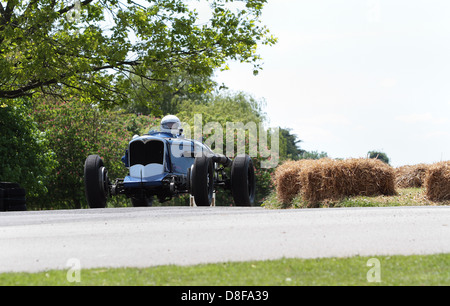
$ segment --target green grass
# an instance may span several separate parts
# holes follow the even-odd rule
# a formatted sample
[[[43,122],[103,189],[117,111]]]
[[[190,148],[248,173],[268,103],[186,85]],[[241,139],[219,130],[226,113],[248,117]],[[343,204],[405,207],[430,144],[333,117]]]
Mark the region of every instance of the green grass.
[[[340,200],[324,201],[317,206],[322,208],[333,207],[381,207],[404,206],[425,206],[448,205],[450,204],[449,202],[434,202],[427,199],[425,195],[425,189],[421,188],[406,188],[397,190],[398,195],[392,196],[358,196],[345,198]],[[264,207],[273,209],[294,208],[304,208],[308,207],[308,203],[299,196],[293,199],[293,201],[287,205],[278,201],[275,191],[269,196],[267,197],[263,204]]]
[[[8,273],[0,274],[0,285],[6,286],[15,285],[54,285],[58,286],[75,285],[95,285],[120,286],[124,285],[153,286],[297,286],[318,285],[322,286],[343,285],[392,285],[396,286],[435,285],[450,285],[450,254],[415,256],[376,256],[380,263],[381,283],[368,282],[367,275],[372,266],[366,266],[370,257],[333,258],[319,259],[285,259],[269,261],[260,261],[212,264],[191,266],[162,266],[142,269],[132,268],[110,269],[93,269],[80,271],[80,283],[71,283],[67,281],[68,271],[50,271],[38,273]]]

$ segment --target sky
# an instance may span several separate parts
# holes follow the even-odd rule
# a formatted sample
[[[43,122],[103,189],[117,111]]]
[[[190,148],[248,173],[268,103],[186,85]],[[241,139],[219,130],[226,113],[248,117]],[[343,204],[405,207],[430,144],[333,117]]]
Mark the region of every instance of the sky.
[[[259,52],[263,58],[263,69],[258,76],[253,76],[251,64],[229,63],[230,70],[217,73],[215,81],[226,84],[231,91],[243,91],[266,102],[265,110],[271,127],[290,128],[302,141],[301,148],[310,151],[326,152],[330,158],[351,158],[366,157],[369,151],[382,151],[389,157],[392,166],[411,165],[422,163],[432,163],[450,159],[450,1],[446,0],[268,0],[261,19],[279,40],[273,47],[260,46]]]

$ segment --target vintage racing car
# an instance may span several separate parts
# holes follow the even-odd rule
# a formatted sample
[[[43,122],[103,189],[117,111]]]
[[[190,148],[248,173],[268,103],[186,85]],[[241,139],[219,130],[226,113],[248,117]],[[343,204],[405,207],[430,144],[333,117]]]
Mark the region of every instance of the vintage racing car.
[[[197,206],[211,206],[215,191],[218,187],[231,190],[235,206],[250,206],[254,204],[256,188],[255,173],[251,158],[247,155],[239,155],[233,160],[223,155],[214,153],[209,147],[199,141],[183,138],[181,124],[178,118],[174,116],[166,116],[161,123],[161,130],[141,136],[134,136],[130,142],[122,161],[129,170],[128,176],[110,181],[102,159],[97,155],[89,155],[85,161],[84,174],[86,199],[90,208],[105,208],[108,198],[112,196],[123,195],[127,196],[135,207],[150,206],[155,195],[161,203],[169,200],[173,197],[184,194],[190,194]],[[231,166],[231,173],[228,175],[225,169]]]

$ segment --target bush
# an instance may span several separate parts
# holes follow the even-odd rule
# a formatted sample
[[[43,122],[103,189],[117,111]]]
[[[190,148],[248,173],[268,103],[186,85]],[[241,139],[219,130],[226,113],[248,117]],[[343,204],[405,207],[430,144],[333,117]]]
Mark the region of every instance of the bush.
[[[28,115],[31,104],[25,100],[17,100],[8,105],[4,104],[0,107],[0,181],[18,182],[27,192],[27,197],[31,200],[42,197],[48,192],[46,187],[49,180],[50,173],[57,167],[56,156],[50,148],[50,142],[46,133],[40,131],[32,118]]]
[[[387,164],[391,163],[390,162],[390,159],[388,157],[386,153],[378,151],[369,151],[368,153],[368,157],[372,159],[377,159],[382,161]]]

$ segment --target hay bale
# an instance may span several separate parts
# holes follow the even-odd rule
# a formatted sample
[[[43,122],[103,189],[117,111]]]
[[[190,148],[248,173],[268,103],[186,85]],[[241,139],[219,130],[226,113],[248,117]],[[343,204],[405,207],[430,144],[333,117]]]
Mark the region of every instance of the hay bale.
[[[392,195],[396,194],[394,180],[395,176],[392,168],[388,165],[377,159],[356,159],[340,160],[323,159],[316,161],[312,161],[304,166],[299,175],[302,196],[313,208],[318,203],[325,200],[338,200],[345,197],[363,195],[367,196],[388,195]]]
[[[304,200],[313,205],[318,202],[325,199],[331,199],[335,198],[336,193],[335,189],[333,167],[336,161],[326,158],[318,160],[312,160],[307,163],[299,174],[298,180],[299,179],[301,187],[301,194]]]
[[[289,160],[278,166],[275,172],[275,179],[276,191],[278,200],[285,204],[289,204],[300,192],[300,182],[298,179],[298,175],[302,168],[302,164],[304,163],[304,160],[297,161],[293,161]]]
[[[418,164],[416,165],[408,165],[399,167],[395,169],[395,174],[396,186],[399,188],[419,188],[423,187],[426,174],[430,166],[431,165],[425,164]]]
[[[450,200],[450,160],[449,161],[436,163],[430,166],[425,177],[424,184],[426,191],[426,196],[429,200],[436,201],[441,201]]]
[[[318,160],[310,160],[290,161],[286,162],[278,167],[275,173],[275,181],[277,196],[279,200],[285,204],[289,204],[299,193],[304,201],[308,202],[308,207],[316,207],[319,202],[326,200],[338,200],[345,197],[363,195],[367,196],[390,195],[396,195],[395,184],[395,177],[393,168],[381,161],[376,159],[358,159],[336,160],[326,158]]]
[[[337,175],[335,179],[336,179],[338,185],[337,190],[343,196],[353,196],[362,195],[367,196],[388,195],[395,193],[393,169],[383,162],[377,159],[350,159],[348,160],[340,161],[336,166]]]

